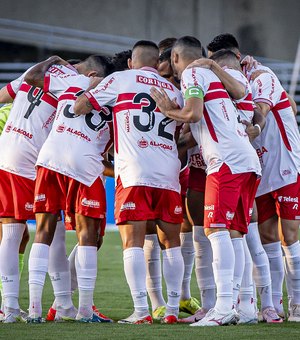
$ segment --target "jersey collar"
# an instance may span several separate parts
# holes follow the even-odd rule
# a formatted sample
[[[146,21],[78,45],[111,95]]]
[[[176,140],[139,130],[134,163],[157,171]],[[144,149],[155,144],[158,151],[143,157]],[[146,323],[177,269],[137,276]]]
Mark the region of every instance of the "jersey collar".
[[[157,73],[158,75],[158,71],[155,69],[151,67],[145,66],[139,69],[146,71],[150,71],[154,73]]]

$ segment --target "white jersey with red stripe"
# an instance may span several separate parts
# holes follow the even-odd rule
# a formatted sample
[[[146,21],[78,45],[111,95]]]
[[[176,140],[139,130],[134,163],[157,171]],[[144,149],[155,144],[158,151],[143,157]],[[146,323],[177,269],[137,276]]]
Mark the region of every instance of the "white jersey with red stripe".
[[[263,73],[250,83],[252,88],[253,97],[254,101],[268,104],[271,109],[266,118],[266,124],[261,134],[254,140],[253,145],[257,151],[261,161],[263,175],[257,193],[257,197],[297,181],[297,177],[300,172],[300,136],[295,117],[286,93],[279,81],[278,78],[270,73]]]
[[[204,98],[203,118],[197,123],[190,124],[191,130],[196,141],[202,147],[204,160],[207,165],[207,175],[218,172],[224,162],[230,169],[233,174],[239,173],[252,172],[260,174],[261,170],[258,158],[248,139],[239,133],[239,128],[237,118],[238,114],[228,94],[220,80],[211,70],[200,68],[191,68],[184,71],[182,75],[181,86],[183,93],[190,88],[200,87],[203,92]]]
[[[175,138],[176,127],[181,125],[163,115],[150,95],[150,90],[152,86],[164,89],[172,100],[176,97],[178,105],[182,105],[182,97],[180,91],[162,77],[152,68],[145,67],[141,69],[117,72],[103,80],[94,90],[90,91],[86,95],[95,109],[99,109],[104,105],[113,105],[115,153],[115,167],[116,179],[119,175],[124,188],[135,186],[145,186],[161,188],[180,192],[179,178],[180,166]]]
[[[74,114],[73,108],[77,97],[85,91],[89,86],[90,82],[90,78],[83,75],[73,75],[59,76],[47,75],[45,78],[45,89],[54,95],[58,97],[58,105],[53,127],[39,154],[36,164],[43,167],[50,169],[74,179],[90,187],[98,177],[102,177],[104,167],[102,163],[103,155],[112,144],[112,117],[110,107],[104,107],[100,110],[93,110],[88,114],[78,116]]]
[[[200,147],[197,145],[192,148],[188,149],[187,153],[188,161],[188,166],[201,169],[206,170],[207,167],[203,158],[202,152],[203,153],[201,145]]]
[[[252,92],[251,87],[248,80],[242,72],[238,70],[230,68],[225,68],[224,70],[229,74],[236,80],[244,86],[245,90],[245,96],[240,99],[232,99],[238,113],[238,120],[240,123],[243,119],[244,120],[250,123],[252,122],[254,114],[254,105],[252,97]],[[245,125],[241,123],[242,132],[244,136],[248,138],[248,136],[245,132],[246,127]]]
[[[11,97],[14,98],[13,106],[8,120],[7,121],[0,139],[1,156],[0,159],[0,169],[34,180],[36,176],[35,163],[37,159],[39,151],[47,137],[51,129],[54,120],[57,104],[57,98],[49,93],[45,93],[42,89],[31,86],[24,81],[25,74],[29,71],[27,70],[24,74],[7,85],[7,89]],[[53,74],[68,74],[77,72],[72,66],[52,65],[46,73]]]

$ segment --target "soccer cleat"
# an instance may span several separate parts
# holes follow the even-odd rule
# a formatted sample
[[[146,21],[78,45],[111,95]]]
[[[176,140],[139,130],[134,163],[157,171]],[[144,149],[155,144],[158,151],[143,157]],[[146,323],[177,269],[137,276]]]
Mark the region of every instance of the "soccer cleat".
[[[223,314],[217,311],[217,310],[213,308],[208,311],[208,312],[203,319],[190,325],[191,326],[203,326],[201,327],[210,326],[216,326],[235,325],[239,321],[239,317],[235,309],[230,310],[230,312]]]
[[[283,321],[281,317],[279,317],[279,316],[273,307],[268,307],[263,310],[262,309],[262,314],[263,322],[270,323],[282,323]]]
[[[56,310],[54,308],[50,307],[46,316],[46,320],[47,322],[51,322],[55,320],[56,312]]]
[[[248,313],[245,312],[241,310],[238,310],[239,319],[238,324],[256,324],[258,323],[258,319],[256,311],[255,311]]]
[[[120,324],[152,324],[153,322],[153,320],[151,316],[149,315],[147,315],[143,317],[138,317],[134,312],[133,314],[125,319],[122,319],[117,322]]]
[[[160,306],[158,307],[152,312],[152,316],[154,320],[160,320],[165,316],[166,310],[166,306]]]
[[[111,323],[113,322],[113,320],[101,313],[100,312],[96,307],[94,304],[92,307],[94,313],[98,315],[99,319],[100,317],[102,321],[100,322],[104,322]]]
[[[77,314],[75,321],[83,323],[99,323],[106,322],[107,324],[107,321],[103,321],[103,319],[94,312],[93,312],[91,316],[91,317],[88,318],[83,316],[79,314]]]
[[[0,322],[4,321],[4,314],[2,310],[0,310]]]
[[[202,308],[195,313],[195,314],[185,318],[179,319],[178,318],[178,323],[194,323],[199,321],[203,319],[208,311]]]
[[[183,312],[194,315],[199,309],[201,309],[199,301],[196,298],[192,297],[190,299],[186,300],[181,300],[179,306],[180,313],[181,312]]]
[[[169,315],[167,316],[166,316],[161,319],[161,323],[164,324],[176,324],[178,322],[178,318],[174,315]]]
[[[288,319],[289,322],[300,322],[300,305],[298,304],[294,304],[294,306],[293,304],[289,310],[289,314],[290,312]]]
[[[26,322],[26,319],[23,318],[20,312],[20,309],[6,308],[6,314],[5,312],[3,323],[15,323]]]
[[[34,314],[32,314],[28,316],[26,321],[27,323],[36,324],[44,323],[45,322],[45,318],[44,320],[41,316],[37,316],[39,315],[32,313]]]
[[[61,308],[59,308],[57,309],[54,321],[57,322],[72,322],[76,321],[77,309],[73,306],[67,309]]]

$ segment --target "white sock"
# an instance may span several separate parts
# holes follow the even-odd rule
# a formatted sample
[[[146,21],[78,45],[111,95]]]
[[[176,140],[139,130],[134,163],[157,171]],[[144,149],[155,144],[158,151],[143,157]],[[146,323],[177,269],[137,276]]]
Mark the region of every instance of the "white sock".
[[[245,255],[243,243],[243,239],[242,237],[240,238],[234,238],[232,239],[232,243],[235,255],[235,265],[234,269],[233,288],[233,305],[235,309],[236,307],[239,293],[243,277],[243,275],[245,267]]]
[[[270,265],[268,257],[264,248],[262,245],[258,229],[258,225],[256,221],[249,224],[248,233],[246,237],[247,244],[252,258],[254,267],[253,276],[255,286],[259,292],[261,300],[261,306],[262,310],[268,307],[273,307],[272,293],[271,280]],[[257,301],[255,293],[254,300]]]
[[[221,313],[227,313],[232,310],[233,300],[233,281],[235,260],[235,256],[234,251],[229,232],[226,230],[212,233],[208,237],[211,243],[213,254],[213,266],[214,274],[217,290],[217,298],[215,308]]]
[[[282,254],[281,242],[273,242],[275,243],[264,244],[263,246],[267,254],[269,259],[271,276],[272,284],[272,296],[273,304],[277,312],[281,313],[283,312],[282,297],[282,292],[284,276],[284,270]]]
[[[69,262],[70,271],[71,279],[71,292],[73,293],[77,290],[78,286],[76,269],[75,262],[76,255],[78,247],[78,244],[76,244],[72,250],[68,258]]]
[[[73,307],[71,296],[71,282],[70,275],[69,264],[66,253],[65,238],[65,226],[62,221],[58,221],[56,227],[53,240],[50,246],[49,253],[49,264],[48,273],[50,277],[52,283],[55,299],[56,309],[61,308],[67,309]]]
[[[145,261],[144,252],[142,248],[138,247],[131,247],[123,251],[124,271],[131,293],[134,305],[135,312],[137,316],[142,317],[149,314],[148,307],[146,285],[146,265]]]
[[[147,290],[151,303],[152,309],[153,311],[160,306],[165,306],[166,304],[162,292],[162,274],[160,254],[161,250],[158,240],[157,234],[152,234],[150,235],[146,235],[143,249],[145,257],[146,265],[146,284]]]
[[[204,228],[201,226],[194,226],[193,229],[194,242],[195,254],[195,270],[197,281],[201,296],[201,304],[203,309],[208,310],[214,307],[216,302],[216,286],[214,278],[213,267],[212,268],[213,256],[211,243],[204,233]]]
[[[242,311],[247,314],[254,314],[255,312],[255,308],[253,294],[254,293],[253,286],[253,264],[250,252],[249,251],[245,237],[243,237],[243,243],[245,259],[245,265],[243,277],[240,290],[239,299],[239,310]]]
[[[29,258],[29,315],[33,315],[41,317],[42,313],[42,294],[45,281],[46,274],[48,270],[49,250],[49,246],[45,244],[41,243],[33,243],[30,253]]]
[[[78,246],[75,262],[76,268],[78,285],[79,295],[79,301],[78,314],[83,317],[87,318],[91,317],[93,312],[92,308],[93,302],[93,294],[95,286],[97,275],[97,247],[91,246]]]
[[[181,247],[176,247],[172,248],[166,249],[162,251],[163,259],[163,273],[166,284],[168,297],[166,315],[173,315],[178,316],[179,311],[179,307],[180,295],[183,277],[184,271],[184,263],[181,251]]]
[[[181,250],[184,263],[184,273],[181,292],[181,300],[187,300],[191,298],[190,287],[191,277],[194,264],[195,252],[194,246],[193,243],[193,232],[187,232],[185,233],[180,233],[181,246]]]
[[[21,223],[2,223],[2,239],[0,249],[0,268],[3,291],[3,296],[2,296],[5,301],[4,312],[7,307],[10,308],[19,309],[19,304],[18,300],[19,296],[19,248],[23,235],[25,228],[25,224]]]
[[[298,241],[293,244],[289,246],[282,246],[285,255],[286,263],[286,264],[288,268],[288,274],[291,280],[292,288],[292,304],[300,304],[300,245],[299,241]]]

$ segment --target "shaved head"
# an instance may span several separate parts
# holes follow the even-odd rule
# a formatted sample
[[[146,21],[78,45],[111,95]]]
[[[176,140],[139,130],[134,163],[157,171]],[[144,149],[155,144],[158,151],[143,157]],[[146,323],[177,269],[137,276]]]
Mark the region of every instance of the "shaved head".
[[[132,55],[131,59],[130,68],[135,69],[141,68],[146,66],[151,67],[156,69],[158,67],[159,51],[158,46],[154,43],[151,41],[138,41],[134,46],[132,50]]]
[[[173,47],[174,52],[178,53],[184,59],[193,60],[198,59],[202,57],[202,48],[201,43],[197,38],[190,36],[184,36],[176,41]]]

